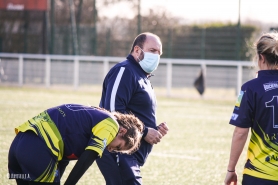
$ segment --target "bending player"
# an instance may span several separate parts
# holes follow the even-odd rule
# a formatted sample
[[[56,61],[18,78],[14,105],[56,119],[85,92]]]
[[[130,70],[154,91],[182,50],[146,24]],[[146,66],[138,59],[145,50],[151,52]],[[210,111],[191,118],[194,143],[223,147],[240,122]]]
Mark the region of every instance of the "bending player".
[[[17,184],[21,185],[34,184],[45,184],[45,183],[58,185],[65,169],[70,160],[78,160],[68,177],[65,184],[76,184],[81,177],[94,161],[101,156],[105,148],[111,152],[115,151],[125,153],[131,153],[138,149],[143,129],[143,124],[139,119],[132,115],[117,113],[111,113],[103,109],[74,104],[65,104],[56,107],[50,108],[16,128],[16,136],[11,145],[8,158],[8,164],[10,179],[16,179]]]

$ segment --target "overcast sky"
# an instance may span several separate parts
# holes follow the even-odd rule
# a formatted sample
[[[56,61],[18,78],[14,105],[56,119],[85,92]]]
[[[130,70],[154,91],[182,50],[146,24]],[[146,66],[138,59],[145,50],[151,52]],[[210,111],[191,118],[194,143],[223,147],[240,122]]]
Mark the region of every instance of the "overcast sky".
[[[159,7],[165,7],[169,13],[174,16],[178,16],[184,19],[189,22],[221,21],[228,22],[237,22],[239,13],[239,0],[141,0],[141,10],[142,14],[147,14],[150,8],[154,10]],[[276,27],[278,27],[278,0],[240,0],[240,15],[242,22],[248,19],[260,21],[264,23],[272,23]],[[107,6],[107,8],[100,9],[99,14],[101,16],[105,16],[112,17],[114,16],[127,17],[131,18],[135,16],[131,9],[131,3],[116,3],[116,4]]]

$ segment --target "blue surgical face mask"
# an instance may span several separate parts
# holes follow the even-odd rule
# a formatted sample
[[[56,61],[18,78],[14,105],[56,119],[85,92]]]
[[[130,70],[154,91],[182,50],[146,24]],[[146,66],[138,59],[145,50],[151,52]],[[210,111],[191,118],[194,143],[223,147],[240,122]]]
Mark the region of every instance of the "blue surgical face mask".
[[[144,57],[143,60],[141,60],[138,58],[140,62],[139,63],[142,69],[147,73],[151,73],[157,69],[159,63],[160,57],[160,55],[158,54],[154,54],[149,52],[145,52],[140,48],[143,52],[144,53]]]

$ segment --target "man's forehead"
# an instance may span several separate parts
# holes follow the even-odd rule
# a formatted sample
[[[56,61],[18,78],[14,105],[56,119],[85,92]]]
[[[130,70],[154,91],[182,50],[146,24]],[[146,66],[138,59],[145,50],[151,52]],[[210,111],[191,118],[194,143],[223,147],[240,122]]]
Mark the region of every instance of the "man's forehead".
[[[161,43],[161,41],[160,41],[159,37],[158,37],[154,35],[146,35],[146,41],[144,42],[154,42]]]
[[[153,47],[159,49],[160,49],[162,45],[160,39],[158,37],[150,35],[147,35],[144,45],[144,46],[149,47]]]

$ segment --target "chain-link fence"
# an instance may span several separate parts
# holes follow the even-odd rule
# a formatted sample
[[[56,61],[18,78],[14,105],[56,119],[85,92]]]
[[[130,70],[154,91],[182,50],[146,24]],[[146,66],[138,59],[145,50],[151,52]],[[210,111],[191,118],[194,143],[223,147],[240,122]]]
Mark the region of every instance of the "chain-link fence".
[[[53,22],[49,12],[29,11],[14,11],[0,10],[0,52],[13,53],[51,54],[72,55],[76,53],[83,55],[108,56],[119,56],[123,57],[128,54],[133,41],[137,34],[137,27],[136,18],[132,19],[109,19],[99,18],[98,22],[93,23],[84,21],[77,24],[77,39],[78,47],[76,52],[73,40],[72,27],[69,16],[58,17],[57,13]],[[252,39],[256,30],[255,26],[223,24],[199,25],[183,25],[164,15],[151,15],[147,16],[142,16],[142,23],[141,28],[142,32],[148,31],[157,34],[161,39],[163,43],[163,57],[170,58],[204,59],[225,60],[245,60],[250,61],[252,57],[250,50],[250,46],[253,41]],[[59,8],[59,16],[62,16],[61,10]]]

